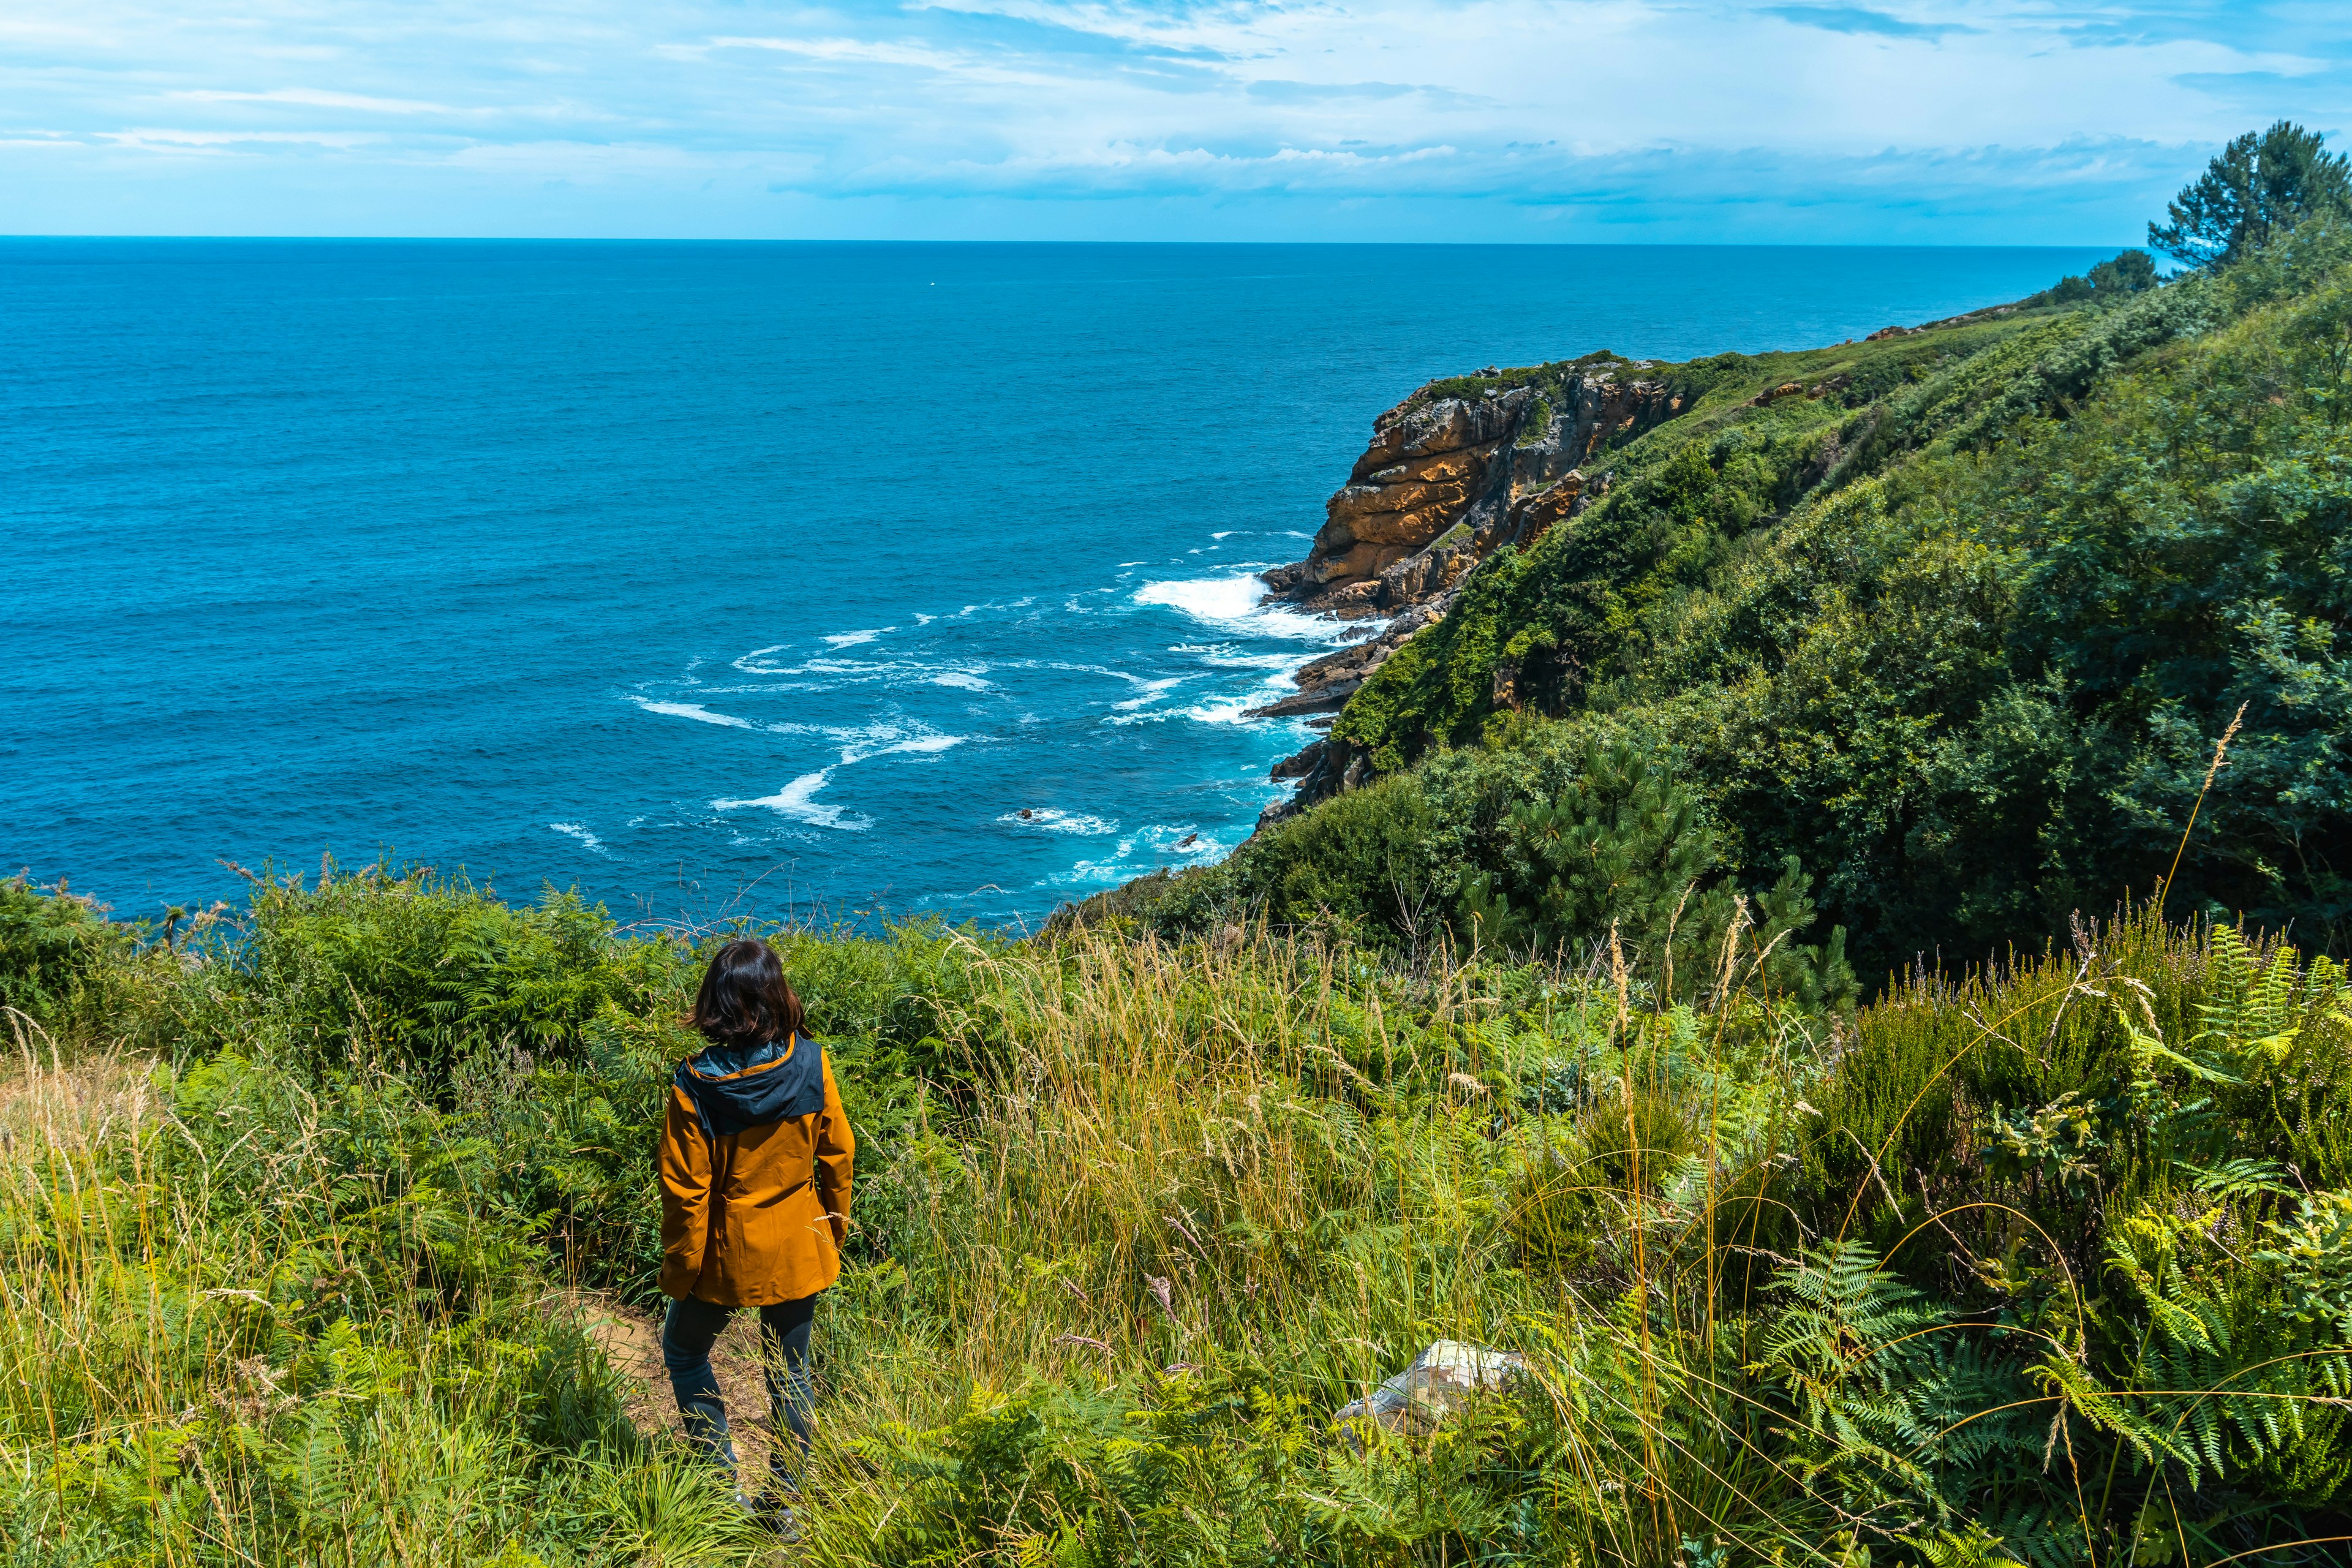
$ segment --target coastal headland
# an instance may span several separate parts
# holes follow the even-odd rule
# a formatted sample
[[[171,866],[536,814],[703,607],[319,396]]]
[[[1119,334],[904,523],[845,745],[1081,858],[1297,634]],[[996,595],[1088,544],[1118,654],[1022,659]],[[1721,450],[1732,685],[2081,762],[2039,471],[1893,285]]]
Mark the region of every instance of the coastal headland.
[[[1128,882],[1028,933],[949,923],[624,922],[552,885],[530,905],[417,865],[236,868],[244,900],[124,921],[62,884],[0,883],[0,1536],[22,1563],[590,1568],[688,1564],[1694,1568],[2288,1568],[2340,1561],[2352,1531],[2352,176],[2290,125],[2265,135],[2335,181],[2292,222],[2235,227],[2174,279],[2131,252],[2012,304],[1806,352],[1646,363],[1601,354],[1430,383],[1380,416],[1303,561],[1273,570],[1266,592],[1367,635],[1295,683],[1324,739],[1285,764],[1300,791],[1227,859]],[[838,1279],[814,1304],[812,1446],[743,1442],[736,1474],[679,1443],[656,1326],[667,1240],[655,1170],[707,964],[741,938],[768,942],[800,996],[856,1139]],[[748,1321],[719,1368],[739,1427],[759,1423],[761,1377]],[[791,1497],[793,1542],[737,1483]]]
[[[1913,366],[1970,355],[2063,309],[2045,296],[1907,327],[1895,325],[1821,351],[1749,356],[1731,353],[1682,364],[1628,359],[1605,350],[1532,367],[1483,371],[1429,382],[1376,417],[1369,446],[1327,505],[1326,518],[1305,559],[1265,573],[1269,599],[1336,618],[1373,622],[1361,641],[1308,663],[1294,675],[1299,692],[1253,710],[1258,718],[1307,717],[1327,729],[1355,692],[1414,634],[1445,618],[1473,573],[1501,548],[1526,551],[1608,493],[1629,445],[1689,412],[1708,435],[1779,405],[1773,426],[1826,431],[1811,472],[1799,477],[1800,495],[1830,482],[1845,449],[1837,433],[1877,401],[1892,370],[1896,385],[1913,379]],[[1344,738],[1319,740],[1276,766],[1274,778],[1297,781],[1295,796],[1267,807],[1261,827],[1367,780],[1370,758]],[[1496,702],[1517,707],[1516,670],[1498,672]]]

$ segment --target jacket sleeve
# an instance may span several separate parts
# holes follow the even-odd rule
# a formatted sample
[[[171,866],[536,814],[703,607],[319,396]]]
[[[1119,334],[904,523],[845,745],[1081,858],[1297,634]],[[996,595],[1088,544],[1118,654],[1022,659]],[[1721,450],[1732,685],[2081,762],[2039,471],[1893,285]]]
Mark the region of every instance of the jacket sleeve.
[[[819,1115],[815,1150],[816,1179],[837,1247],[846,1246],[848,1215],[851,1206],[856,1141],[841,1099],[827,1052],[824,1061],[824,1109]]]
[[[672,1299],[686,1298],[701,1273],[708,1234],[710,1200],[710,1152],[698,1120],[682,1090],[673,1086],[657,1161],[662,1205],[663,1259],[660,1275],[660,1290]]]

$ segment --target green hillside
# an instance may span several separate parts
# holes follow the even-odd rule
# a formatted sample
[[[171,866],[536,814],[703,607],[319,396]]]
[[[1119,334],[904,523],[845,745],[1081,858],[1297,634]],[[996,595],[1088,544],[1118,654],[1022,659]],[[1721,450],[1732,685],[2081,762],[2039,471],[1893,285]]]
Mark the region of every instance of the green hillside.
[[[957,929],[626,928],[557,889],[524,906],[415,868],[252,872],[244,905],[126,923],[61,887],[0,883],[0,1568],[644,1568],[796,1563],[861,1568],[2296,1568],[2352,1561],[2352,999],[2343,897],[2352,234],[2317,209],[2265,224],[2241,200],[2267,147],[2324,174],[2315,139],[2284,126],[2233,145],[2158,235],[2204,266],[2168,284],[2120,262],[2013,309],[1832,350],[1643,369],[1686,393],[1679,411],[1591,463],[1595,501],[1481,566],[1453,607],[1354,694],[1335,730],[1384,771],[1266,832],[1221,868],[1129,884],[1022,940]],[[794,1544],[767,1535],[680,1438],[653,1342],[661,1233],[653,1155],[701,965],[740,934],[773,944],[826,1046],[859,1145],[845,1267],[815,1315],[816,1433]],[[1440,1340],[1507,1353],[1493,1387],[1388,1422],[1343,1414]],[[751,1364],[721,1345],[751,1481],[766,1467]],[[1590,360],[1502,374],[1537,395]]]
[[[1132,890],[1120,905],[1178,931],[1252,911],[1411,943],[1444,928],[1458,941],[1589,944],[1615,919],[1662,943],[1675,901],[1807,893],[1867,981],[1934,954],[1971,959],[2062,931],[2070,910],[2111,908],[2163,877],[2224,728],[2243,713],[2166,907],[2287,927],[2323,949],[2342,943],[2352,857],[2352,782],[2345,753],[2352,612],[2352,239],[2336,221],[2317,217],[2224,268],[2147,288],[2073,286],[2016,309],[1858,345],[1644,369],[1686,391],[1688,411],[1589,465],[1599,500],[1531,545],[1486,561],[1442,623],[1411,639],[1349,700],[1332,733],[1376,763],[1378,804],[1339,799],[1271,830],[1216,870]],[[1540,386],[1554,366],[1475,380]],[[1689,933],[1703,948],[1721,914]]]
[[[2352,993],[2341,966],[2231,929],[2085,924],[2061,952],[1978,976],[1923,977],[1855,1010],[1775,984],[1776,931],[1734,924],[1682,1003],[1603,952],[1598,969],[1377,953],[1253,928],[1181,945],[1095,931],[1013,944],[945,930],[769,932],[824,1036],[859,1139],[857,1194],[845,1272],[817,1314],[818,1431],[799,1548],[779,1549],[671,1431],[649,1314],[660,1247],[652,1151],[700,962],[726,933],[626,932],[560,894],[525,909],[424,875],[375,870],[257,883],[249,904],[170,932],[110,924],[74,899],[0,882],[0,976],[14,1059],[0,1068],[0,1561],[26,1568],[831,1563],[863,1568],[1821,1564],[2315,1563],[2352,1534]],[[1509,1351],[1524,1370],[1432,1430],[1335,1423],[1334,1415],[1440,1339]]]

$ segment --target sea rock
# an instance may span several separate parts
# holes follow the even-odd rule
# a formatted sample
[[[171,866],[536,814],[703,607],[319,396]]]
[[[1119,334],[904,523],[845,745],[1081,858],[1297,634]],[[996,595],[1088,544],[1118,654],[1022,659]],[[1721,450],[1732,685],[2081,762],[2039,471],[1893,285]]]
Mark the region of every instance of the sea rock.
[[[1571,470],[1545,489],[1517,501],[1510,511],[1511,541],[1523,548],[1533,545],[1556,523],[1572,515],[1583,495],[1586,483],[1581,470]]]
[[[1276,782],[1303,776],[1319,763],[1326,749],[1325,742],[1318,741],[1292,757],[1277,762],[1271,770],[1270,777]]]
[[[1465,481],[1456,480],[1439,483],[1351,484],[1341,489],[1327,504],[1327,516],[1333,521],[1346,521],[1353,527],[1358,521],[1380,515],[1421,511],[1445,511],[1457,509],[1472,499],[1473,492]]]
[[[1284,698],[1265,705],[1245,710],[1243,716],[1250,719],[1303,717],[1315,714],[1337,713],[1361,683],[1361,679],[1348,679]],[[1276,765],[1276,777],[1302,776],[1309,770],[1302,767],[1295,773],[1285,774],[1281,770],[1299,759],[1295,757]]]
[[[1279,597],[1303,581],[1307,571],[1307,563],[1301,562],[1276,567],[1261,574],[1261,578],[1269,587],[1268,598]]]
[[[1561,403],[1536,431],[1527,427],[1537,397],[1534,386],[1516,387],[1474,398],[1408,399],[1377,420],[1372,441],[1355,465],[1349,482],[1331,497],[1307,560],[1266,574],[1271,594],[1317,611],[1346,616],[1368,614],[1362,581],[1376,581],[1368,606],[1392,613],[1451,590],[1494,549],[1526,539],[1512,512],[1520,497],[1551,488],[1611,443],[1682,412],[1683,401],[1664,382],[1629,376],[1611,363],[1545,385]],[[1471,528],[1466,556],[1451,531],[1465,523]]]
[[[1265,806],[1253,830],[1253,837],[1266,831],[1280,822],[1297,814],[1300,809],[1295,797],[1275,800]]]
[[[1402,1436],[1415,1436],[1432,1433],[1479,1394],[1504,1391],[1527,1373],[1524,1356],[1462,1342],[1441,1340],[1429,1345],[1404,1371],[1386,1380],[1368,1394],[1339,1408],[1331,1417],[1360,1449],[1365,1424],[1375,1425]]]
[[[1474,400],[1449,398],[1410,408],[1411,399],[1386,413],[1376,423],[1373,441],[1354,467],[1351,478],[1360,481],[1402,459],[1423,458],[1497,443],[1512,433],[1533,394],[1522,388]]]
[[[1385,620],[1366,641],[1312,661],[1296,673],[1298,693],[1252,710],[1249,717],[1307,718],[1324,726],[1407,639],[1443,616],[1486,559],[1504,545],[1529,546],[1577,515],[1609,486],[1606,469],[1587,474],[1610,447],[1685,411],[1685,400],[1666,381],[1639,375],[1646,366],[1598,357],[1541,381],[1545,416],[1538,422],[1537,384],[1508,387],[1471,397],[1432,397],[1426,386],[1377,418],[1370,443],[1326,508],[1326,518],[1305,560],[1266,571],[1267,597],[1343,620]],[[1373,774],[1370,756],[1331,734],[1276,766],[1275,778],[1297,781],[1294,797],[1261,816],[1261,830],[1299,808],[1367,782]]]
[[[1326,585],[1355,579],[1374,577],[1389,563],[1410,552],[1409,547],[1401,543],[1362,542],[1350,543],[1342,551],[1308,562],[1308,580]]]
[[[1475,546],[1476,531],[1466,524],[1458,524],[1418,552],[1391,563],[1382,571],[1381,598],[1383,604],[1416,605],[1461,583],[1481,557]]]

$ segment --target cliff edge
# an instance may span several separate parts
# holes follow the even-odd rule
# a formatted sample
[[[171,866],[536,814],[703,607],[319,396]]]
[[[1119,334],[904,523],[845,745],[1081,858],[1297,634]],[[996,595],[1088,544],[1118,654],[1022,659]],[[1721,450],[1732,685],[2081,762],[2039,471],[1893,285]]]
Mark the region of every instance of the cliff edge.
[[[1366,640],[1312,661],[1295,674],[1298,693],[1252,711],[1258,718],[1314,716],[1323,728],[1371,674],[1409,638],[1444,616],[1475,567],[1506,545],[1528,546],[1607,489],[1605,473],[1589,481],[1584,468],[1603,452],[1684,412],[1687,399],[1665,380],[1643,375],[1654,362],[1627,362],[1604,352],[1570,362],[1429,383],[1376,418],[1369,445],[1327,507],[1327,518],[1305,560],[1265,572],[1267,599],[1343,619],[1384,619]],[[1299,781],[1296,795],[1267,806],[1261,827],[1362,781],[1370,763],[1328,736],[1275,766],[1274,779]]]

